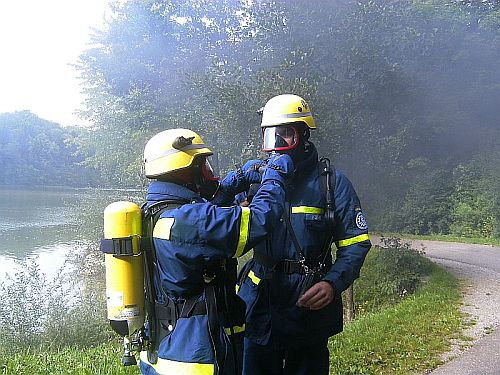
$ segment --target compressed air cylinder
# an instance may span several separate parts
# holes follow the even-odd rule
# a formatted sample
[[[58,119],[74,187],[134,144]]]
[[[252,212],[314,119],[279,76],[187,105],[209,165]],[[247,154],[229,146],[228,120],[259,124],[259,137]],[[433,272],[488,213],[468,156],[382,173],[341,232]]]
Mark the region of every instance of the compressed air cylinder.
[[[121,242],[129,247],[131,242],[133,254],[126,255],[105,253],[107,313],[110,323],[114,331],[123,336],[129,336],[135,333],[143,327],[145,315],[144,311],[143,260],[140,251],[140,237],[142,230],[141,210],[136,203],[122,201],[109,204],[104,211],[104,239],[112,239],[115,245]]]

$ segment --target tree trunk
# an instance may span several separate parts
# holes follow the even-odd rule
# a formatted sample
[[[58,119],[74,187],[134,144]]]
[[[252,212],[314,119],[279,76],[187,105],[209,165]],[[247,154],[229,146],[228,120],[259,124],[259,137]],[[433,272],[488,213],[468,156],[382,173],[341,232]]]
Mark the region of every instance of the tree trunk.
[[[354,319],[355,315],[354,299],[353,290],[353,285],[351,284],[346,291],[345,296],[346,294],[346,313],[348,322],[350,322]]]

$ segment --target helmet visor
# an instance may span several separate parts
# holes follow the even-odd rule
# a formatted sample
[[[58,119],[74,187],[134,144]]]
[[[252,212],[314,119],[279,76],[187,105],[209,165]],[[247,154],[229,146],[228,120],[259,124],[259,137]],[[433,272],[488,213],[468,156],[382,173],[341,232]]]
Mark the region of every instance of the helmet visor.
[[[298,133],[295,127],[291,125],[282,125],[278,126],[268,127],[263,128],[263,143],[262,150],[267,152],[276,151],[284,151],[293,149],[298,146],[299,140]]]
[[[207,157],[204,162],[201,166],[201,171],[202,175],[206,181],[218,181],[219,179],[210,162],[209,157]]]

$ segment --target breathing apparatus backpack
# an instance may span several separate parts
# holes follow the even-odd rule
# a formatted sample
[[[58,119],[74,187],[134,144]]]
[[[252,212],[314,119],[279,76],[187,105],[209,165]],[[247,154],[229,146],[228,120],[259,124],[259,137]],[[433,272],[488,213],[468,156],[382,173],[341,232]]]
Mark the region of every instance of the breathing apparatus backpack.
[[[139,206],[131,202],[120,201],[112,203],[104,209],[104,237],[101,241],[101,251],[105,253],[107,316],[113,330],[123,337],[124,354],[122,360],[122,365],[133,365],[137,363],[133,352],[140,347],[140,337],[143,330],[145,320],[144,301],[144,286],[143,255],[140,249],[140,241],[142,234],[142,215]]]
[[[159,216],[164,210],[178,207],[187,202],[168,202],[164,201],[152,206],[140,208],[136,203],[125,201],[110,203],[104,210],[104,237],[101,241],[100,248],[105,255],[107,317],[113,330],[123,338],[124,353],[121,364],[125,366],[137,364],[134,353],[146,348],[150,362],[156,363],[155,352],[160,341],[157,314],[157,309],[155,305],[156,297],[154,282],[156,262],[152,236],[152,230]],[[173,309],[171,316],[167,317],[175,326],[175,309]],[[169,310],[168,302],[161,311],[163,315]],[[148,323],[147,334],[145,330],[146,319]]]
[[[110,204],[104,211],[104,237],[101,241],[101,251],[105,253],[107,312],[112,329],[123,338],[124,353],[122,359],[122,366],[137,365],[135,353],[146,349],[148,361],[153,364],[158,361],[157,350],[164,337],[174,331],[178,318],[186,318],[196,315],[208,315],[209,332],[217,332],[219,328],[218,305],[216,294],[217,284],[224,281],[224,277],[216,277],[218,271],[225,270],[225,261],[212,270],[209,266],[204,272],[205,290],[205,300],[199,304],[197,295],[182,302],[182,307],[167,296],[160,286],[157,293],[155,285],[160,285],[156,256],[153,240],[153,229],[161,214],[166,210],[174,209],[190,202],[184,201],[161,201],[149,206],[143,205],[142,209],[134,203],[122,201]],[[217,334],[211,336],[217,367],[221,373],[224,366],[224,349],[223,344]],[[232,334],[230,339],[233,343],[234,329],[225,292],[223,302]],[[236,369],[239,365],[236,359],[234,364]],[[235,349],[233,345],[233,356],[236,358]],[[158,303],[160,298],[164,303]]]

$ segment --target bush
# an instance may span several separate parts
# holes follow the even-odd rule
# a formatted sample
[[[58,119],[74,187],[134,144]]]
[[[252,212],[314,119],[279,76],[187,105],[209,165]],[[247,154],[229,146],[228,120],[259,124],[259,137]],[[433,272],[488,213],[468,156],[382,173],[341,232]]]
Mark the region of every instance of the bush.
[[[447,234],[449,231],[451,208],[450,191],[452,189],[450,181],[450,173],[443,170],[431,171],[415,180],[408,190],[401,208],[397,210],[394,218],[397,219],[393,223],[393,230],[403,233],[422,234],[428,234],[432,233],[441,234]]]
[[[382,246],[372,248],[367,257],[361,272],[361,277],[354,283],[354,298],[357,311],[363,313],[378,310],[383,307],[398,303],[407,296],[415,292],[425,278],[431,271],[431,262],[423,256],[424,250],[413,249],[409,243],[402,242],[400,238],[381,238]]]
[[[109,340],[111,336],[105,319],[103,298],[98,298],[81,285],[77,278],[74,278],[74,270],[70,267],[62,267],[54,279],[49,279],[45,274],[41,272],[37,263],[29,259],[18,262],[19,271],[13,276],[7,276],[0,288],[0,298],[2,302],[0,306],[0,352],[5,353],[12,353],[28,350],[37,350],[58,349],[68,346],[93,346]]]
[[[454,173],[455,184],[452,196],[453,202],[452,220],[450,226],[450,232],[455,235],[469,237],[475,237],[490,238],[499,237],[498,229],[500,225],[500,218],[498,214],[500,203],[498,196],[498,190],[500,187],[499,166],[490,166],[486,162],[474,161],[466,165],[460,165],[455,168]]]

